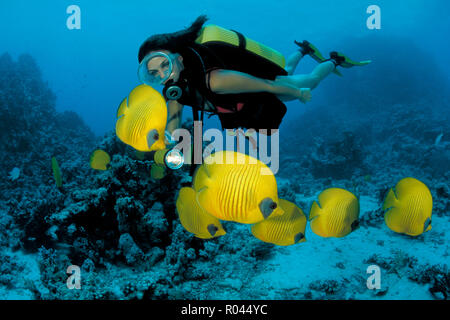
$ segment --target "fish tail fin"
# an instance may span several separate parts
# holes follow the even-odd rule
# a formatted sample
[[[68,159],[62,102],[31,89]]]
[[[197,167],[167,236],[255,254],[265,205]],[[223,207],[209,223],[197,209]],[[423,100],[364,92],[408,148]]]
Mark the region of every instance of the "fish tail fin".
[[[117,118],[122,117],[120,116],[124,115],[125,111],[128,106],[128,98],[124,98],[120,104],[117,110],[116,115]]]
[[[431,222],[431,218],[427,218],[424,224],[424,232],[426,232],[432,229]]]
[[[400,221],[399,209],[396,207],[399,203],[393,188],[391,188],[385,198],[382,209],[385,213],[384,218],[386,225],[392,230],[396,232],[401,233],[405,232],[404,227]]]
[[[390,208],[395,207],[398,202],[397,198],[393,189],[391,188],[386,196],[384,201],[382,210],[385,211]]]
[[[192,202],[195,201],[195,191],[190,187],[184,187],[179,190],[178,195],[176,202],[177,211],[181,211],[186,208],[192,206]]]
[[[316,218],[320,215],[321,208],[320,207],[317,203],[318,202],[314,201],[311,207],[311,208],[308,220],[310,221]]]
[[[326,229],[324,229],[324,224],[322,220],[321,219],[317,219],[320,215],[322,210],[317,202],[313,202],[311,209],[309,218],[311,230],[316,234],[323,237],[328,237],[328,233]]]
[[[208,192],[207,194],[208,187],[206,186],[203,187],[197,191],[196,196],[196,201],[198,205],[202,208],[206,210],[203,204],[208,200]]]

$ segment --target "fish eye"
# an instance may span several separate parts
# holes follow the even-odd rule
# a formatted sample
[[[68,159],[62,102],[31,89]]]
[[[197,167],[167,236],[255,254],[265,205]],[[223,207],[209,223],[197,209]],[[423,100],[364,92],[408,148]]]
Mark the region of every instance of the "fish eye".
[[[271,208],[269,209],[275,210],[277,207],[277,203],[273,202],[272,202],[269,207]]]

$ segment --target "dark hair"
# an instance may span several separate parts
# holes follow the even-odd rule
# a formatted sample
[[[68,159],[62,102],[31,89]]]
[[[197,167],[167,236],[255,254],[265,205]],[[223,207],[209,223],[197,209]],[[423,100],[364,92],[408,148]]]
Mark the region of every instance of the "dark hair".
[[[199,31],[202,29],[203,25],[208,19],[206,15],[201,15],[186,29],[171,33],[160,34],[154,35],[150,37],[140,46],[138,56],[139,64],[147,54],[151,51],[162,49],[168,50],[172,52],[179,52],[186,46],[195,42],[195,40],[198,36]]]

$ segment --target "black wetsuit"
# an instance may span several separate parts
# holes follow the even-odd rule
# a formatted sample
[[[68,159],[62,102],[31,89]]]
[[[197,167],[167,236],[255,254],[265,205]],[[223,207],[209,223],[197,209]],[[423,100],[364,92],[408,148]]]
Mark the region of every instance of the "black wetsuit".
[[[240,71],[261,78],[272,80],[279,75],[287,75],[285,70],[271,62],[241,48],[231,47],[219,43],[206,45],[194,44],[180,52],[183,58],[184,69],[180,74],[180,79],[178,83],[183,90],[183,96],[177,100],[180,104],[192,106],[195,112],[202,109],[207,104],[214,106],[213,110],[206,110],[218,115],[223,129],[239,128],[268,129],[278,129],[281,122],[286,112],[286,106],[273,94],[264,92],[258,93],[220,94],[213,93],[209,86],[209,72],[215,69],[224,69]]]

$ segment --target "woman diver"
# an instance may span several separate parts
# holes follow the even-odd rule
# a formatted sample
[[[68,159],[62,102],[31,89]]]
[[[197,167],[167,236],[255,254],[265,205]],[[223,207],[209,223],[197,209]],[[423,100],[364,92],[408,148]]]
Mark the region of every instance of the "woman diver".
[[[202,15],[197,18],[189,28],[173,33],[153,35],[142,44],[139,50],[138,59],[140,64],[138,72],[139,80],[148,85],[164,85],[163,93],[168,103],[169,120],[166,128],[170,132],[180,127],[183,105],[193,106],[194,120],[199,120],[198,111],[201,111],[203,121],[203,111],[218,115],[223,129],[243,128],[252,129],[277,129],[287,110],[283,102],[297,99],[304,103],[311,99],[311,91],[332,72],[338,73],[336,66],[347,68],[357,65],[365,65],[371,61],[355,62],[336,52],[332,52],[329,59],[325,59],[317,49],[307,41],[294,42],[301,48],[289,57],[284,68],[246,49],[246,38],[240,33],[233,31],[239,39],[239,45],[232,46],[223,41],[211,41],[204,43],[197,41],[208,17]],[[293,75],[296,66],[305,55],[309,55],[320,64],[309,74]]]

